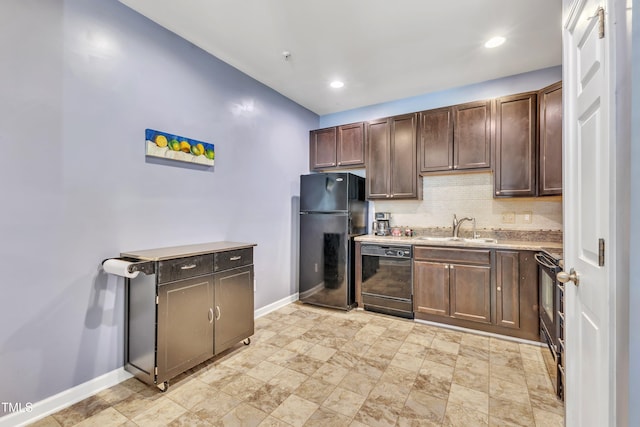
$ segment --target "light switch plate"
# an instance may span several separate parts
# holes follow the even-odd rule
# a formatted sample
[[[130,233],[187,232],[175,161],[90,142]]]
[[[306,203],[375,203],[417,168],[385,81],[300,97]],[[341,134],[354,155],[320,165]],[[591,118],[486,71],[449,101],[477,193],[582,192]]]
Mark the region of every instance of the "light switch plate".
[[[510,211],[508,212],[503,212],[502,215],[502,223],[512,224],[515,223],[515,212]]]

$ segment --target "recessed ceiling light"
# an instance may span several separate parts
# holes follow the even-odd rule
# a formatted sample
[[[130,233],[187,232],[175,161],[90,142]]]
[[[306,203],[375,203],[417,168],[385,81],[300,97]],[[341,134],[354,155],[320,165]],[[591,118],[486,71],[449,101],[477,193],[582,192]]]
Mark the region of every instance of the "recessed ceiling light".
[[[333,88],[342,88],[344,86],[344,82],[337,80],[330,82],[330,86]]]
[[[504,37],[497,36],[492,38],[486,42],[484,46],[487,48],[494,48],[499,46],[503,44],[506,40]]]

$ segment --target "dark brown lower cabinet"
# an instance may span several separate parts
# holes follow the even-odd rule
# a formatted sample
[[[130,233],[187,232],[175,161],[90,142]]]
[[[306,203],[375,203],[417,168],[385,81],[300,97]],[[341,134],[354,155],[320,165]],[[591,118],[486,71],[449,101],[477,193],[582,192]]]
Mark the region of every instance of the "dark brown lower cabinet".
[[[532,340],[539,340],[537,267],[532,252],[488,249],[442,248],[438,247],[416,246],[414,250],[414,310],[416,318]]]
[[[515,251],[496,251],[496,324],[502,326],[516,329],[520,327],[520,303],[519,268],[519,252]]]
[[[414,283],[419,286],[414,285],[414,312],[445,316],[449,316],[450,312],[450,305],[449,296],[450,292],[448,264],[418,260],[414,260]]]
[[[450,315],[455,318],[464,319],[476,322],[487,323],[491,323],[490,300],[490,292],[491,288],[490,273],[490,266],[480,266],[458,265],[453,264],[449,266],[450,276],[450,300],[451,310]]]
[[[479,250],[472,249],[418,247],[414,248],[414,312],[461,319],[477,322],[487,323],[491,322],[490,305],[490,288],[491,282],[490,251],[485,249]]]

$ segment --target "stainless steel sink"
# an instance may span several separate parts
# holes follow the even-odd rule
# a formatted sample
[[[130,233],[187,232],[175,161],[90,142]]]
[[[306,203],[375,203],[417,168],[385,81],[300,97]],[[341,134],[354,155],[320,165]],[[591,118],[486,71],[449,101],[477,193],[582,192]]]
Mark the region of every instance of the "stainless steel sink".
[[[497,243],[497,239],[491,238],[474,238],[470,239],[463,239],[467,242],[471,242],[490,243]]]
[[[438,242],[459,241],[464,241],[464,239],[459,237],[433,237],[423,236],[416,239],[421,240],[422,240]]]
[[[497,240],[492,238],[472,238],[450,237],[436,237],[422,236],[417,238],[418,240],[422,240],[436,242],[454,242],[475,243],[497,243]]]

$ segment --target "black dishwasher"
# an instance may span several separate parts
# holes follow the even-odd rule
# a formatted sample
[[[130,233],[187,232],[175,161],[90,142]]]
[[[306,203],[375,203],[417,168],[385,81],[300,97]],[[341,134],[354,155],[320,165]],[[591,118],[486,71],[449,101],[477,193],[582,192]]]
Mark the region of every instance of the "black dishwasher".
[[[413,294],[412,277],[412,247],[408,245],[395,245],[363,244],[361,248],[362,262],[362,299],[365,310],[383,313],[410,319],[414,318],[412,298]]]

